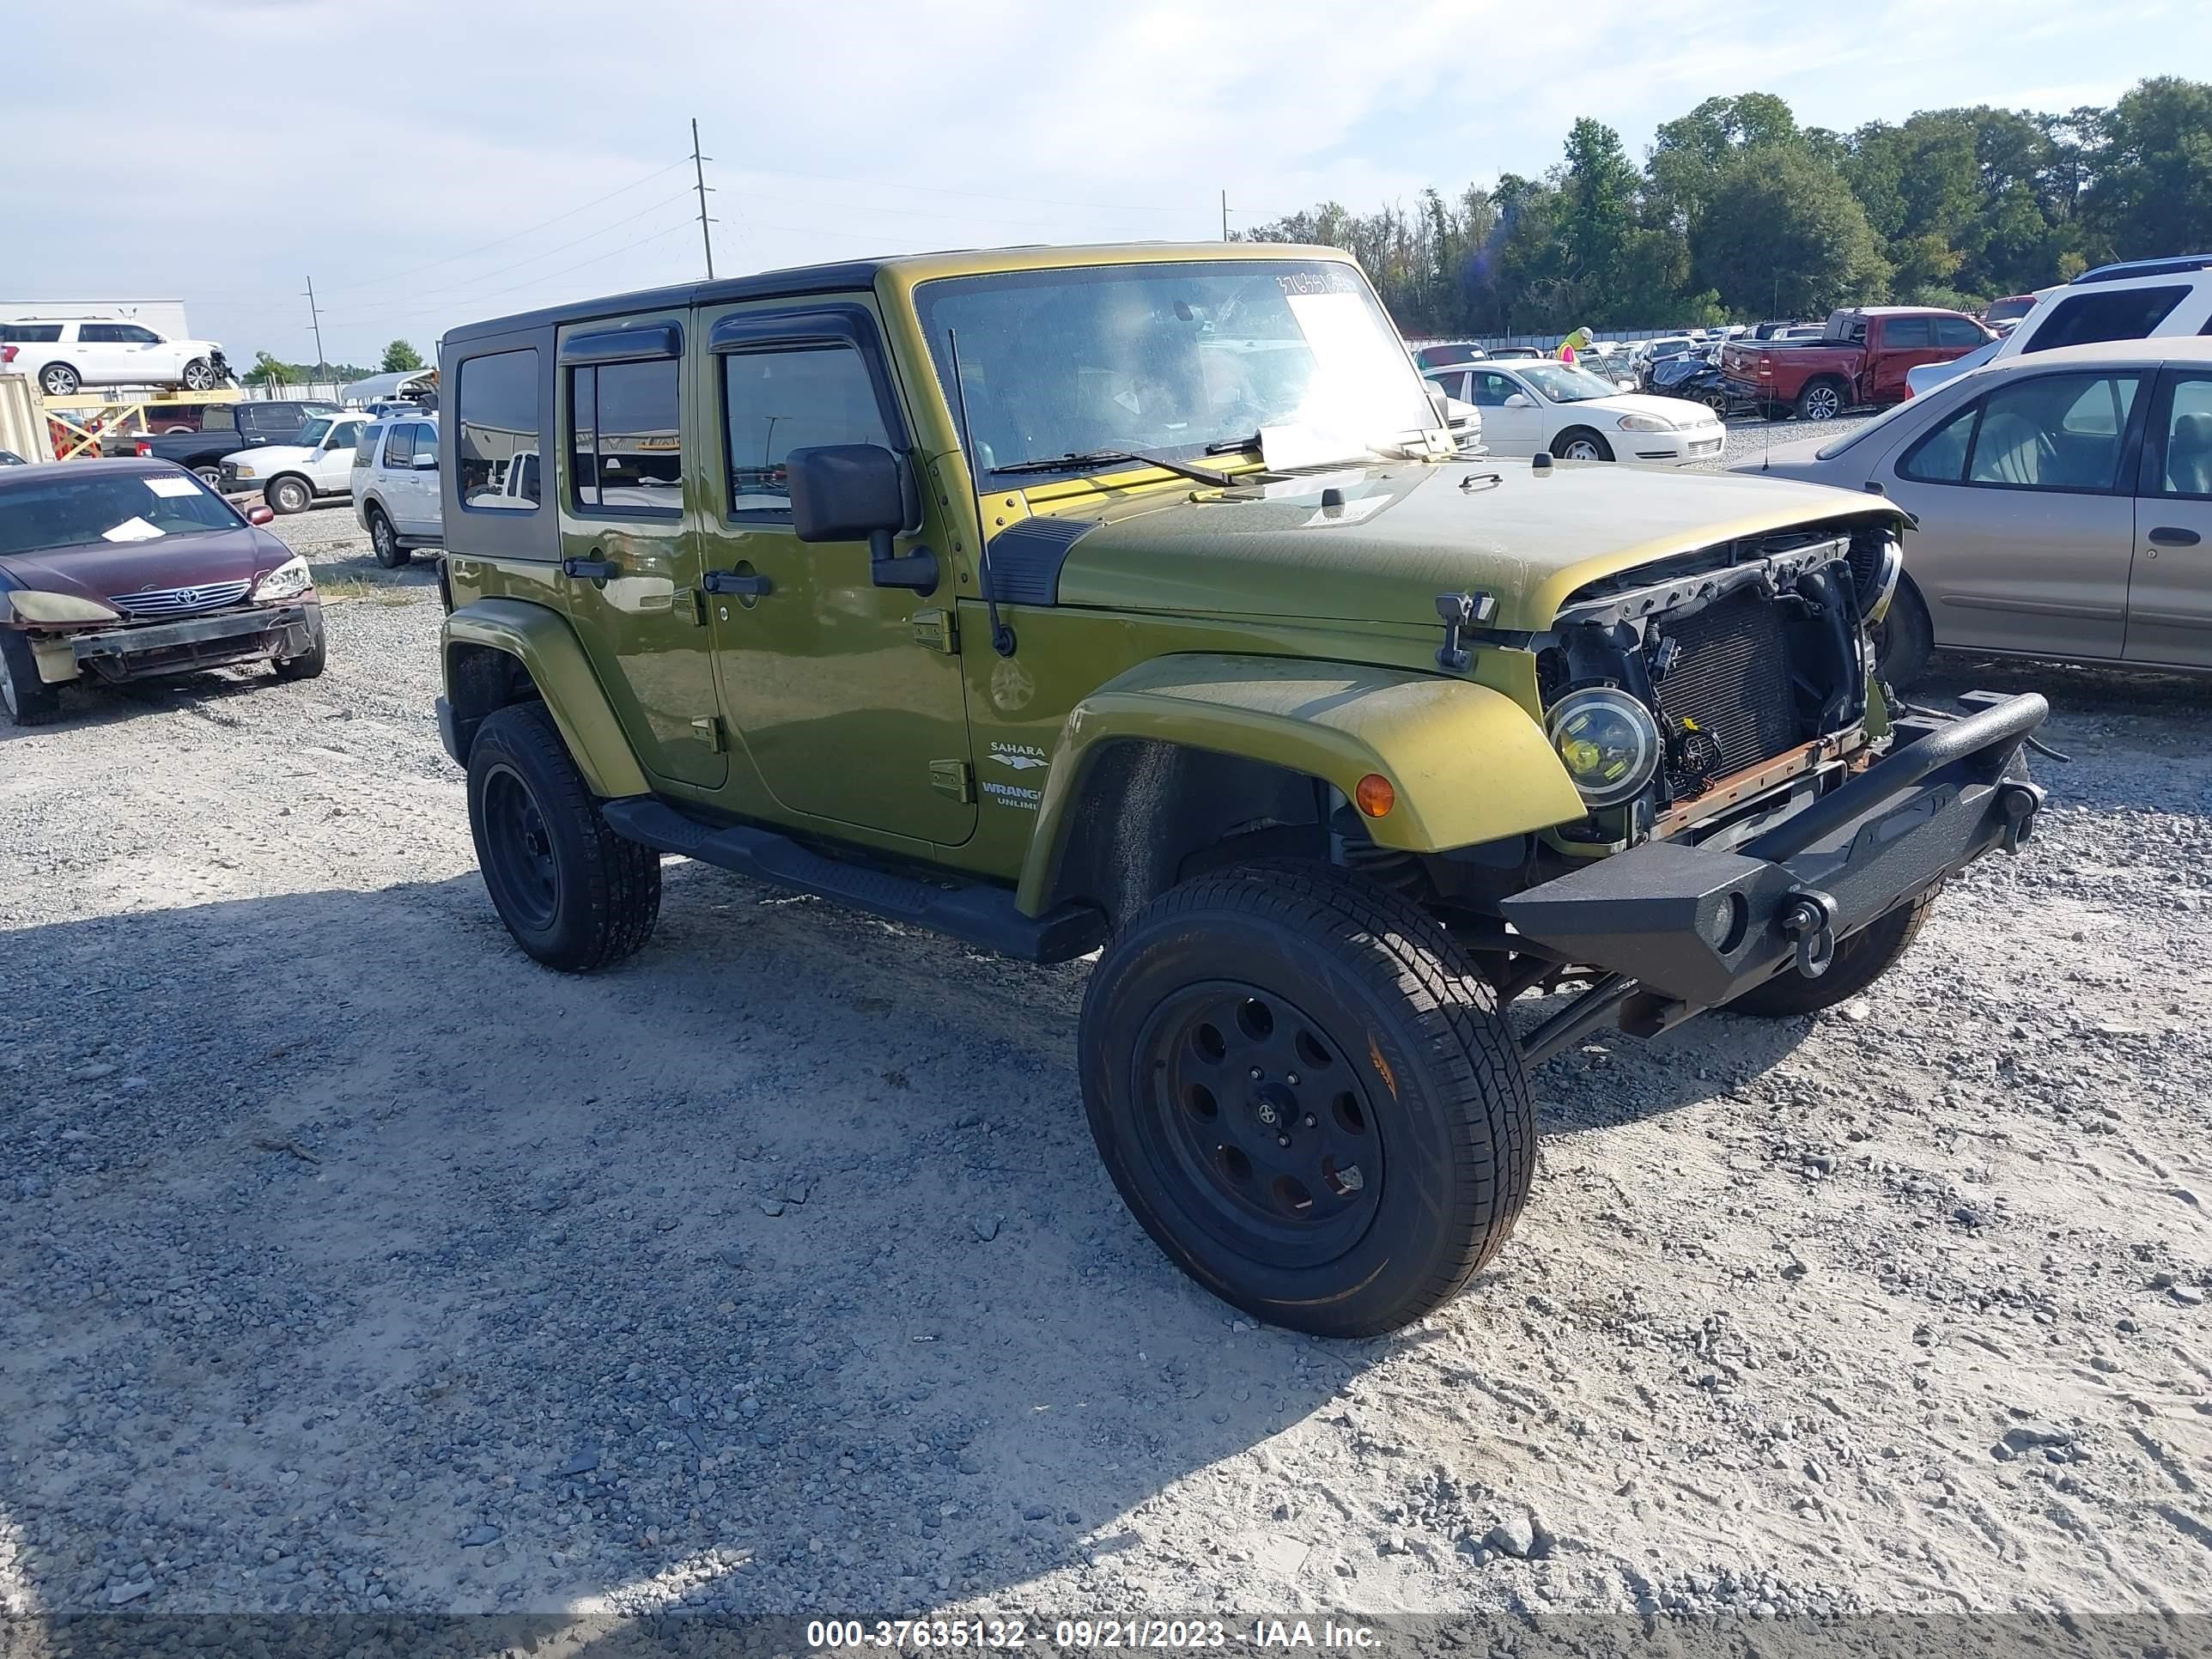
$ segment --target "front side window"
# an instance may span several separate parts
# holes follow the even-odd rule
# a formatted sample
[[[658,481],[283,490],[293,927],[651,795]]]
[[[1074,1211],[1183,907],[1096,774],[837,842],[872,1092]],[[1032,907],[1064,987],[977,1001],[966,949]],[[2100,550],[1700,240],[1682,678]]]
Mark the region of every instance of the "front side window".
[[[520,456],[536,454],[538,448],[538,353],[532,347],[468,358],[459,364],[451,417],[458,421],[456,490],[464,507],[521,511],[534,511],[538,502],[534,493],[526,496],[507,488],[508,471]]]
[[[860,444],[892,447],[866,361],[854,346],[837,344],[736,352],[725,356],[723,371],[730,512],[733,514],[789,512],[786,461],[792,449],[817,446]]]
[[[2085,293],[2062,300],[2038,327],[2022,349],[2024,354],[2075,345],[2117,340],[2148,338],[2190,291],[2185,285]]]
[[[2178,380],[2173,385],[2172,403],[2166,423],[2158,489],[2160,495],[2212,499],[2212,376],[2200,374]]]
[[[1986,343],[1988,337],[1979,326],[1966,319],[1943,317],[1934,319],[1936,343],[1941,348],[1977,348]]]
[[[1892,350],[1922,349],[1930,349],[1934,343],[1932,319],[1925,317],[1899,317],[1887,319],[1882,331],[1883,349]]]
[[[580,510],[647,517],[678,517],[682,508],[682,452],[679,426],[679,361],[672,357],[646,361],[574,367],[569,370],[570,456],[574,505]]]
[[[2086,374],[2043,375],[2014,382],[1989,393],[1922,440],[1898,466],[1900,477],[1926,482],[2087,493],[2109,491],[2116,486],[2130,412],[2140,386],[2139,375]]]
[[[150,330],[139,325],[123,325],[116,327],[113,337],[118,343],[139,344],[161,343],[161,337]]]
[[[948,404],[960,405],[951,367],[955,336],[970,424],[971,460],[983,471],[1099,452],[1155,450],[1189,458],[1249,444],[1267,428],[1297,428],[1304,451],[1334,446],[1349,459],[1423,441],[1439,423],[1399,336],[1357,269],[1342,262],[1286,258],[1128,264],[937,279],[918,288],[915,300]]]

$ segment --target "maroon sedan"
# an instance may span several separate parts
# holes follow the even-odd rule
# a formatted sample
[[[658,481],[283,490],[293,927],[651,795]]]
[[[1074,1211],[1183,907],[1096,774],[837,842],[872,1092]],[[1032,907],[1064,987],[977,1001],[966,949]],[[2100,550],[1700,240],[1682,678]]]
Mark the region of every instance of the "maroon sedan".
[[[58,686],[89,676],[110,684],[239,663],[268,660],[279,678],[297,679],[320,674],[325,663],[323,622],[311,570],[286,544],[258,526],[271,516],[264,507],[245,517],[187,471],[162,461],[115,459],[35,465],[0,470],[0,708],[18,726],[52,719],[58,710]]]

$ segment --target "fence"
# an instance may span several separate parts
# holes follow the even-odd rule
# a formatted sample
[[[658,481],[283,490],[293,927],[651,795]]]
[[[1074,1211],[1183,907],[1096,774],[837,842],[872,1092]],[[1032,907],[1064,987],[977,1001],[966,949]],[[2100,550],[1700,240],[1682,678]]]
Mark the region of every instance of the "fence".
[[[1548,351],[1558,347],[1567,331],[1498,336],[1462,336],[1407,337],[1407,343],[1410,348],[1471,342],[1487,350],[1503,347],[1534,347]],[[1692,331],[1691,325],[1679,327],[1594,330],[1594,337],[1601,342],[1617,342],[1631,344],[1639,341],[1685,335]]]

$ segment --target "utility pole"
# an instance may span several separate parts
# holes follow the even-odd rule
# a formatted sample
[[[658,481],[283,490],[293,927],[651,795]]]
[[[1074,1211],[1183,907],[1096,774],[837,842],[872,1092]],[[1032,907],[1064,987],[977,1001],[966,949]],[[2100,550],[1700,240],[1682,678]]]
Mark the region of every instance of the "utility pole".
[[[1221,227],[1222,230],[1221,240],[1224,242],[1230,241],[1229,220],[1230,209],[1226,198],[1226,191],[1224,187],[1220,193]]]
[[[695,177],[699,201],[699,214],[705,253],[707,277],[711,281],[714,276],[709,221],[705,198],[708,188],[703,184],[703,159],[701,151],[697,119],[692,117],[691,125],[694,138]]]
[[[310,303],[312,328],[316,340],[318,355],[317,373],[319,377],[325,374],[327,366],[327,362],[319,330],[319,317],[310,275],[307,278],[307,296]]]

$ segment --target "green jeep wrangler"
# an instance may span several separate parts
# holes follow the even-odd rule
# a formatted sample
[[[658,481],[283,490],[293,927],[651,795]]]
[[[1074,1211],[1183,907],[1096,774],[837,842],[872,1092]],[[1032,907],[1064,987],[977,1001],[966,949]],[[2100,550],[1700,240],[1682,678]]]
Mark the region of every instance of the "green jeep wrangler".
[[[1899,575],[1901,514],[1882,500],[1796,483],[1462,453],[1358,266],[1330,249],[1205,245],[954,253],[808,268],[611,298],[461,328],[442,343],[443,740],[461,766],[486,886],[519,944],[548,966],[587,972],[635,952],[652,933],[671,852],[1041,963],[1098,951],[1080,1018],[1079,1073],[1095,1140],[1126,1202],[1169,1256],[1221,1298],[1277,1325],[1348,1336],[1395,1329],[1449,1300],[1501,1249],[1529,1194],[1537,1139],[1528,1068],[1601,1024],[1652,1034],[1705,1007],[1799,1015],[1856,994],[1899,958],[1952,872],[2028,836],[2042,798],[2021,757],[2043,700],[1986,698],[1960,719],[1887,717],[1868,645]],[[1507,1005],[1532,992],[1553,1000],[1516,1029]]]

